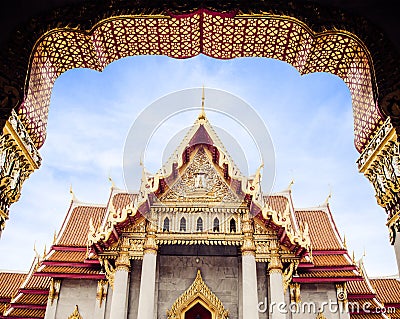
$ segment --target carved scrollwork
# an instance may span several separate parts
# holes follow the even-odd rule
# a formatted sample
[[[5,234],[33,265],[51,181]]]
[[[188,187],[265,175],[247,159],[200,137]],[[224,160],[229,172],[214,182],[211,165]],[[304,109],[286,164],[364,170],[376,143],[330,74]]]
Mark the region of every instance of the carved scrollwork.
[[[357,162],[360,170],[368,179],[374,187],[376,200],[379,205],[384,208],[388,216],[388,221],[387,225],[389,230],[389,236],[391,244],[394,244],[396,235],[400,209],[400,154],[399,143],[397,140],[397,134],[388,118],[376,134],[360,157]]]
[[[23,125],[19,120],[14,111],[6,124],[0,139],[0,230],[4,228],[4,224],[8,217],[9,206],[20,198],[22,185],[32,172],[40,166],[41,158],[35,146],[31,140]]]
[[[98,300],[98,305],[101,309],[102,305],[102,304],[106,298],[108,289],[108,281],[106,280],[99,280],[98,283],[96,297],[97,302]]]
[[[48,299],[51,305],[53,304],[54,300],[57,300],[58,298],[61,285],[61,280],[59,280],[52,278],[50,282],[50,287],[49,292]]]
[[[286,292],[292,280],[294,274],[296,270],[298,265],[298,261],[293,261],[286,267],[282,275],[283,284],[284,292]]]
[[[301,298],[300,289],[301,288],[300,283],[291,283],[289,286],[290,297],[291,303],[299,304],[301,302]]]

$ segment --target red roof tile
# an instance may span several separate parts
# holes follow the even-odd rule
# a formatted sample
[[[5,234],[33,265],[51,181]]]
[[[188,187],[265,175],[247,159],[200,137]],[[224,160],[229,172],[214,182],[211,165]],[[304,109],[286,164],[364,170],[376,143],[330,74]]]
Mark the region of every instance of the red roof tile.
[[[380,279],[370,279],[370,281],[372,285],[376,291],[377,295],[377,298],[382,302],[386,304],[389,303],[399,303],[400,305],[400,281],[399,279],[389,278],[382,279],[384,278]]]
[[[329,213],[322,210],[296,210],[295,213],[297,220],[303,223],[308,223],[309,227],[309,232],[312,246],[314,250],[338,250],[343,249],[343,247],[337,238],[337,234],[331,221],[328,215]]]
[[[0,299],[12,298],[14,296],[18,289],[26,278],[28,274],[21,273],[5,272],[1,272],[0,275]]]
[[[364,280],[360,281],[351,281],[347,282],[347,290],[348,294],[361,295],[370,294],[374,294],[375,292],[371,290],[367,283],[364,278]]]
[[[61,230],[62,232],[60,237],[55,244],[65,246],[86,246],[87,242],[87,237],[89,230],[89,222],[92,217],[94,227],[98,227],[103,219],[106,209],[105,207],[93,206],[79,206],[73,208],[69,215],[68,214]]]

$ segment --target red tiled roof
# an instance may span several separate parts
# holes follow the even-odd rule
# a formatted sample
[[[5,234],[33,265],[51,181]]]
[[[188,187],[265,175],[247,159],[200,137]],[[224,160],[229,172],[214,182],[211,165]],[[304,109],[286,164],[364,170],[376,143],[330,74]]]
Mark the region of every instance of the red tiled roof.
[[[51,278],[45,277],[40,277],[31,275],[27,282],[23,287],[23,288],[28,289],[49,289]]]
[[[44,266],[44,267],[40,272],[49,273],[53,273],[74,274],[99,274],[100,270],[95,269],[91,268],[81,267],[59,266]],[[39,276],[37,277],[40,278],[46,278],[50,279],[49,277]]]
[[[350,270],[334,270],[332,271],[312,271],[299,273],[299,277],[322,278],[326,278],[351,277],[358,276],[357,274]]]
[[[8,317],[27,318],[44,318],[45,314],[45,309],[43,310],[39,309],[19,308],[13,308],[8,315]]]
[[[18,298],[17,303],[20,304],[39,304],[44,305],[47,303],[48,295],[46,294],[26,294],[26,293],[21,296],[23,297]]]
[[[366,313],[362,313],[364,314],[352,314],[350,315],[350,319],[384,319],[384,318],[382,314]]]
[[[271,195],[269,196],[265,196],[264,198],[269,207],[275,211],[283,213],[286,209],[288,202],[288,198],[284,196],[280,195]]]
[[[122,209],[126,207],[128,205],[132,203],[137,196],[137,194],[120,193],[116,193],[118,194],[113,195],[112,200],[112,205],[113,205],[115,209]]]
[[[318,267],[333,266],[339,266],[337,267],[344,266],[350,266],[353,264],[343,255],[336,254],[332,255],[313,255],[313,262],[314,266]]]
[[[399,303],[400,305],[400,281],[399,279],[389,278],[385,278],[380,279],[370,279],[370,281],[375,290],[377,294],[377,298],[382,302],[385,304],[392,303]]]
[[[312,246],[314,250],[339,250],[343,248],[337,237],[334,229],[327,212],[320,210],[296,210],[295,213],[297,220],[303,223],[308,223],[309,227],[309,232]]]
[[[376,293],[372,291],[365,280],[365,279],[361,281],[351,281],[347,282],[347,292],[350,296],[351,294],[356,295],[374,294]]]
[[[4,299],[11,298],[14,296],[18,289],[26,278],[28,274],[24,273],[23,273],[1,272],[0,275],[0,299]]]
[[[98,227],[103,219],[106,209],[105,207],[93,206],[76,206],[72,211],[67,217],[65,221],[68,224],[63,225],[61,237],[59,239],[55,244],[62,246],[86,246],[87,242],[87,237],[89,230],[89,222],[92,217],[94,227]]]
[[[83,262],[85,259],[86,255],[86,251],[56,251],[46,260],[51,261],[70,262]]]

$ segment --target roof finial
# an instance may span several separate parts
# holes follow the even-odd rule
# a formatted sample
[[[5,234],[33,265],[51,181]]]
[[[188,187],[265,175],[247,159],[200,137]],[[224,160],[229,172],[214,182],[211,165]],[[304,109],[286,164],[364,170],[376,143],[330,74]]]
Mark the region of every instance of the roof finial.
[[[330,190],[328,195],[324,203],[326,205],[330,204],[329,203],[329,199],[332,197],[332,190],[330,185],[329,183],[329,188]]]
[[[347,249],[346,236],[344,233],[343,238],[343,245],[345,249]]]
[[[108,179],[111,183],[111,188],[115,188],[115,184],[113,180],[112,179],[111,175],[109,173]]]
[[[287,188],[289,190],[291,190],[291,188],[294,183],[294,178],[292,178]]]
[[[202,91],[202,96],[201,100],[202,98],[201,108],[201,112],[198,117],[199,121],[200,119],[204,120],[206,119],[205,108],[204,109],[205,99],[205,91],[204,86],[203,84]]]
[[[72,183],[71,182],[70,189],[69,191],[72,196],[71,200],[74,201],[78,200],[77,199],[74,192],[72,187]]]
[[[57,237],[57,232],[55,229],[53,236],[53,245],[57,244],[56,243]]]

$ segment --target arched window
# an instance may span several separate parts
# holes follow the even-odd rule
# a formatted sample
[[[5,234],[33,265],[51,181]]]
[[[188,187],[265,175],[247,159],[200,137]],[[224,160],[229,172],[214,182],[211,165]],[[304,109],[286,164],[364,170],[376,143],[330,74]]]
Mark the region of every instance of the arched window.
[[[236,232],[236,222],[234,218],[233,217],[230,221],[230,232]]]
[[[197,220],[197,231],[201,231],[199,232],[203,231],[203,221],[201,217],[200,216]]]
[[[163,231],[169,231],[170,226],[170,222],[168,217],[167,216],[164,220],[163,225]]]
[[[186,220],[183,216],[180,221],[180,231],[181,231],[185,232],[186,230]]]
[[[213,230],[214,232],[218,232],[220,231],[219,220],[217,217],[214,219],[213,226]]]

